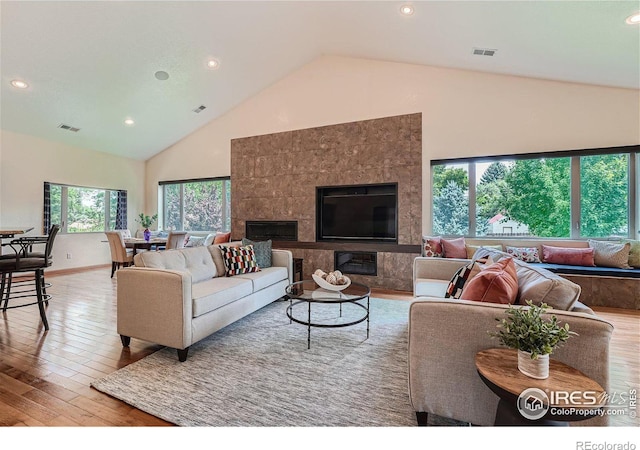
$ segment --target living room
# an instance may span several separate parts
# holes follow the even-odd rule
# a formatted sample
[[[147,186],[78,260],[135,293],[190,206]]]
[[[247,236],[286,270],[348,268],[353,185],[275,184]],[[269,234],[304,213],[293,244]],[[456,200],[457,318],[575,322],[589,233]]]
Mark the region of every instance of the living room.
[[[607,7],[584,1],[570,7],[562,1],[539,5],[520,3],[413,2],[414,13],[406,17],[399,13],[402,2],[346,2],[326,11],[313,2],[306,11],[298,1],[287,5],[211,2],[189,8],[172,2],[120,2],[115,6],[104,3],[2,2],[3,67],[0,190],[0,227],[34,226],[32,233],[43,233],[43,182],[127,191],[127,228],[137,231],[137,213],[160,214],[157,226],[164,225],[161,182],[231,177],[232,230],[233,239],[243,238],[243,221],[276,217],[237,217],[234,177],[243,162],[234,160],[234,145],[242,139],[403,116],[419,117],[418,161],[407,174],[417,202],[399,225],[403,245],[420,246],[420,237],[432,233],[432,161],[640,145],[640,114],[638,94],[638,25],[627,25],[623,21],[638,9],[636,2],[609,2]],[[84,277],[79,289],[95,287],[115,303],[116,274],[112,285],[107,274],[111,256],[103,233],[61,233],[57,238],[50,270],[53,296],[66,276]],[[202,28],[190,38],[210,43],[224,37],[201,30],[221,27],[235,15],[246,18],[242,40],[229,29],[225,39],[246,41],[237,57],[230,53],[235,47],[195,44],[186,37],[185,27]],[[347,31],[360,14],[385,15],[389,33],[364,27],[358,40]],[[509,21],[520,14],[530,14],[539,22],[555,17],[559,21],[524,34],[521,23]],[[115,22],[131,33],[113,37],[114,42],[96,54]],[[454,59],[423,42],[449,42],[459,53]],[[290,208],[277,217],[313,222],[313,209],[300,219]],[[317,34],[304,34],[291,23],[304,17]],[[548,59],[534,48],[541,40],[558,52]],[[612,31],[596,21],[605,14],[620,41],[605,39]],[[140,359],[158,347],[133,343]],[[262,24],[280,13],[289,27]],[[472,47],[497,49],[494,56],[473,55]],[[102,37],[94,43],[77,41],[83,31]],[[12,324],[11,317],[30,309],[5,313],[5,339]],[[306,248],[304,276],[309,277],[315,268]],[[439,19],[457,31],[437,35]],[[22,77],[30,86],[23,90],[13,88],[10,82]],[[31,46],[19,41],[23,35],[43,36]],[[57,129],[59,122],[80,128],[79,132]],[[560,25],[571,24],[571,37],[562,36]],[[400,260],[408,281],[412,273],[403,256]],[[393,145],[382,148],[388,156],[400,152]],[[323,159],[308,159],[311,173]],[[208,58],[217,58],[218,68],[206,67]],[[368,177],[360,183],[326,183],[339,185],[379,182]],[[492,25],[494,9],[505,16]],[[572,23],[580,10],[586,24]],[[150,55],[138,53],[137,46],[153,49]],[[109,52],[134,47],[111,59]],[[435,35],[410,34],[433,28]],[[299,38],[299,48],[282,45]],[[39,97],[47,88],[53,91],[45,101]],[[126,71],[141,78],[136,82],[126,78]],[[150,16],[161,26],[149,30]],[[597,47],[601,61],[588,56]],[[50,74],[43,76],[35,70],[45,66]],[[327,165],[338,161],[326,151]],[[122,122],[130,116],[136,123],[129,127]],[[315,232],[300,241],[316,241]],[[378,171],[390,166],[382,158]],[[108,326],[116,339],[115,321]],[[637,230],[629,230],[629,237],[637,239]],[[90,72],[100,81],[87,82]],[[200,113],[191,111],[201,105],[207,106]],[[41,334],[31,329],[32,341]],[[451,17],[465,17],[459,25]],[[206,19],[216,17],[214,28]],[[133,34],[136,27],[149,32]],[[362,169],[370,176],[374,168]],[[47,35],[58,38],[46,43]]]

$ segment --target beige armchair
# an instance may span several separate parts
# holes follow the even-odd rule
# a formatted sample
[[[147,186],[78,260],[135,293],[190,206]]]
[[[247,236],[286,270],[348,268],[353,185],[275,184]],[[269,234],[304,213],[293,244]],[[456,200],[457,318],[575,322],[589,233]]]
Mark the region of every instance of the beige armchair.
[[[108,231],[104,233],[107,235],[110,248],[112,261],[112,266],[111,277],[112,279],[116,270],[122,266],[127,267],[133,263],[133,254],[132,250],[128,250],[125,245],[124,239],[121,231]]]
[[[167,240],[166,249],[175,249],[184,248],[184,243],[187,232],[185,231],[170,231],[168,235]]]
[[[506,305],[459,300],[418,297],[410,307],[408,347],[409,369],[409,396],[420,425],[426,424],[427,415],[431,414],[477,425],[493,425],[499,398],[485,385],[476,371],[475,356],[478,351],[500,346],[488,333],[496,328],[496,318],[505,317]],[[566,323],[579,335],[573,337],[562,347],[556,350],[552,357],[579,370],[597,382],[608,392],[609,386],[609,344],[614,326],[595,315],[571,311],[551,310],[548,314],[554,314],[561,323]],[[607,425],[607,415],[573,423],[572,425],[590,426]]]

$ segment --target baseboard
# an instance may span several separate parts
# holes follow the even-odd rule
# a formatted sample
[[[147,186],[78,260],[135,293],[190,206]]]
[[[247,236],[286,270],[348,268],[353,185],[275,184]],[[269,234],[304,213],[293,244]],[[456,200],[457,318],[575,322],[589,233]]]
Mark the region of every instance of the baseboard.
[[[73,274],[99,269],[111,269],[111,264],[102,264],[98,265],[87,266],[72,268],[53,270],[46,270],[44,274],[48,277],[53,276],[57,276]]]

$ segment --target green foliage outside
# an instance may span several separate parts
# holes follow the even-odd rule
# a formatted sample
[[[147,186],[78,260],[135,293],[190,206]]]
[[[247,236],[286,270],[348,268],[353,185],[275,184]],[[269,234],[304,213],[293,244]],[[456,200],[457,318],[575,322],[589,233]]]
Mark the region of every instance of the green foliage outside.
[[[230,195],[229,182],[221,180],[197,182],[179,184],[164,185],[164,211],[165,217],[164,225],[165,229],[172,229],[190,231],[224,231],[230,229]],[[181,188],[184,204],[181,206]]]
[[[494,162],[487,168],[476,187],[476,235],[483,235],[487,231],[490,219],[498,214],[527,226],[531,235],[541,237],[571,237],[571,158],[562,158],[520,160],[510,163]],[[628,236],[628,155],[598,155],[581,157],[581,201],[580,235],[586,237]],[[433,166],[433,230],[435,234],[468,234],[468,218],[461,215],[460,210],[468,217],[468,178],[463,168],[442,166]]]

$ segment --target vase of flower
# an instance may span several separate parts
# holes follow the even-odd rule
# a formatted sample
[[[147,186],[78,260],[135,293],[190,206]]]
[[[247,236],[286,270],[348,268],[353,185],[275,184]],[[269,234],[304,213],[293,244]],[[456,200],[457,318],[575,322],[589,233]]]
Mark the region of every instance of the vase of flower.
[[[145,215],[144,213],[140,213],[137,220],[135,221],[139,222],[144,229],[143,236],[144,234],[144,239],[148,242],[151,236],[151,233],[149,229],[157,219],[158,215],[156,213],[152,216]]]
[[[143,232],[144,237],[145,241],[149,242],[151,236],[151,232],[150,231],[148,228],[145,228]]]

